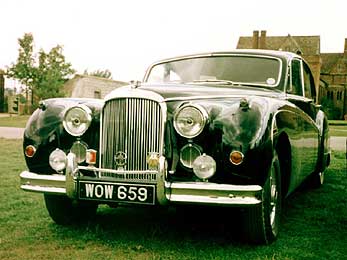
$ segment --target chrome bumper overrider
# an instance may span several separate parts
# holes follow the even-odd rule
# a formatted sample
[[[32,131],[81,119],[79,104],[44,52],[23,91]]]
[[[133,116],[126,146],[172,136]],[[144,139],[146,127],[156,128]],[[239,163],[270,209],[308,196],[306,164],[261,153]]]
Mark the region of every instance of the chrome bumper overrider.
[[[160,160],[160,166],[157,177],[156,190],[157,200],[159,204],[164,205],[169,203],[180,204],[195,204],[240,206],[255,205],[261,203],[261,197],[262,187],[258,185],[238,185],[220,184],[205,182],[167,182],[164,177],[166,170],[163,156]],[[23,171],[20,175],[20,188],[27,191],[66,195],[72,198],[76,198],[77,190],[76,190],[79,173],[78,167],[75,162],[73,154],[69,154],[67,167],[66,171],[66,175],[43,175],[34,173],[27,171]],[[98,170],[92,167],[93,171]],[[88,168],[84,166],[84,171]],[[96,178],[98,181],[101,179]],[[114,182],[120,182],[115,180]]]

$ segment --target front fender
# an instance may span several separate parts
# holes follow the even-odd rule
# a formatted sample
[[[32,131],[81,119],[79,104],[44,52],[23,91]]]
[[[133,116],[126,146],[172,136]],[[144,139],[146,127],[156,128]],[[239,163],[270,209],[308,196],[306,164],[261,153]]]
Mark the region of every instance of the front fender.
[[[48,162],[50,153],[57,148],[67,151],[71,148],[72,143],[76,140],[76,137],[71,136],[65,131],[62,123],[63,121],[64,114],[67,108],[80,104],[86,104],[92,111],[92,124],[88,130],[80,140],[87,142],[89,145],[96,146],[95,142],[96,138],[92,138],[99,132],[99,122],[100,110],[103,104],[101,100],[91,99],[59,98],[45,100],[41,103],[40,108],[36,109],[29,119],[24,132],[23,143],[23,151],[27,145],[33,145],[36,149],[36,154],[32,157],[25,156],[26,163],[30,171],[47,174],[48,173],[55,173],[50,167]],[[94,143],[90,143],[91,140]]]
[[[273,129],[272,118],[278,106],[276,102],[269,98],[255,97],[244,99],[239,99],[224,103],[226,104],[212,120],[210,125],[211,131],[219,130],[222,134],[221,142],[222,144],[222,155],[223,159],[221,163],[221,167],[222,171],[241,178],[244,182],[253,183],[261,185],[265,182],[267,176],[270,168],[273,155],[273,142],[272,135]],[[240,165],[233,165],[230,163],[229,156],[232,151],[241,151],[244,155],[244,162]]]

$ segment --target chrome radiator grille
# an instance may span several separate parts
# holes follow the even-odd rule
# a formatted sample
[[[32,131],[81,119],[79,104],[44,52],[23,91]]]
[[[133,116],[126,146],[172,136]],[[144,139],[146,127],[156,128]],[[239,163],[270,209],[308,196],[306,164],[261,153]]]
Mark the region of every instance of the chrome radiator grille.
[[[108,169],[116,169],[123,168],[126,170],[148,170],[147,161],[147,155],[154,152],[160,154],[162,153],[162,140],[161,135],[163,127],[163,118],[160,106],[156,101],[138,98],[120,98],[107,101],[103,109],[101,121],[102,125],[101,148],[101,167]],[[125,165],[117,164],[115,158],[120,154],[126,156]]]

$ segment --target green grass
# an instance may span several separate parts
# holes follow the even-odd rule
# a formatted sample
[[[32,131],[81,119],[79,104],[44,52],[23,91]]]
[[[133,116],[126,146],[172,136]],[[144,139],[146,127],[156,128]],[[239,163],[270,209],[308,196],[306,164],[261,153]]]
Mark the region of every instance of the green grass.
[[[329,120],[329,124],[330,136],[339,136],[346,137],[347,135],[347,121],[341,120]]]
[[[214,211],[210,214],[196,214],[191,218],[185,219],[174,210],[159,210],[144,208],[127,208],[111,209],[106,206],[99,208],[96,219],[84,225],[65,227],[56,225],[49,217],[44,205],[42,195],[20,191],[18,174],[26,167],[21,152],[21,142],[17,140],[0,139],[0,150],[3,151],[0,156],[0,259],[134,259],[273,259],[345,259],[347,252],[347,184],[345,153],[334,153],[331,166],[326,172],[326,184],[321,188],[314,190],[301,189],[285,201],[283,221],[279,239],[269,246],[251,246],[239,241],[237,231],[226,229],[232,227],[237,227],[237,223],[228,226],[228,220],[235,220],[232,215],[224,216],[220,214],[233,214],[229,211]]]
[[[347,126],[347,121],[345,120],[329,120],[329,125],[342,125]]]
[[[12,116],[0,117],[0,127],[13,127],[24,128],[26,125],[27,120],[28,122],[29,115],[25,115],[21,116],[14,115]]]
[[[338,136],[347,137],[347,125],[331,125],[330,124],[329,129],[330,136]]]

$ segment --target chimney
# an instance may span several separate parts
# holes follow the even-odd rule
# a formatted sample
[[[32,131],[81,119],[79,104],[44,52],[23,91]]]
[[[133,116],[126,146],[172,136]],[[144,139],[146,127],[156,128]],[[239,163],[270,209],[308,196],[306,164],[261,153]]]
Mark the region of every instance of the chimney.
[[[344,52],[344,55],[347,55],[347,38],[345,38]]]
[[[257,30],[253,31],[252,45],[252,49],[258,49],[259,41],[259,31],[255,31]]]
[[[259,45],[259,49],[266,49],[266,30],[262,30],[261,32]]]

